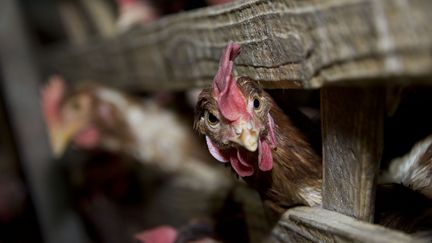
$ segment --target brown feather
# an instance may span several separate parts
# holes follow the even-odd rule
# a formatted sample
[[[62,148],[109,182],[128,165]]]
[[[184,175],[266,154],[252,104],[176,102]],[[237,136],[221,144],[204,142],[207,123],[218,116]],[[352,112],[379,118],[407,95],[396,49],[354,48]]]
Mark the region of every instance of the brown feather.
[[[258,83],[245,77],[240,77],[237,82],[239,87],[247,98],[253,97],[257,95],[261,97],[263,107],[257,115],[260,120],[263,124],[267,124],[267,114],[269,111],[276,124],[275,131],[278,143],[277,147],[273,152],[273,169],[269,171],[262,171],[258,169],[256,163],[253,164],[257,171],[251,176],[243,178],[247,183],[259,191],[264,200],[270,200],[280,206],[285,208],[297,205],[302,205],[315,206],[321,204],[321,159],[315,152],[307,141],[305,137],[294,125],[288,116],[278,107],[270,96],[260,87]],[[230,143],[226,144],[221,142],[225,134],[223,131],[219,133],[214,133],[209,129],[204,120],[205,112],[210,112],[217,115],[217,107],[216,100],[212,95],[210,88],[207,88],[200,94],[196,109],[195,118],[195,128],[199,133],[207,135],[216,143],[218,147],[227,149],[231,146],[236,146]],[[265,136],[268,131],[266,129],[261,136]],[[249,159],[254,161],[255,154]]]

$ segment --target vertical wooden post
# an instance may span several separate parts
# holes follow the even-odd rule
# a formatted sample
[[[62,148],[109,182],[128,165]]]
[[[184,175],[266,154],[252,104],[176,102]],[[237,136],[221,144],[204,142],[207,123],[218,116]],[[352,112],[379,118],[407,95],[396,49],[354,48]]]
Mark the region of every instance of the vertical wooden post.
[[[1,75],[0,83],[2,92],[1,97],[4,101],[10,119],[20,161],[27,179],[44,240],[44,242],[87,242],[86,237],[80,222],[65,199],[65,192],[62,186],[61,174],[55,173],[53,161],[50,151],[39,102],[39,74],[31,52],[31,48],[17,1],[13,0],[1,0],[0,5],[0,67]]]
[[[379,88],[349,88],[330,87],[322,89],[321,96],[323,151],[323,208],[335,211],[369,222],[373,222],[376,176],[382,152],[383,128],[383,115],[384,99],[383,94]]]

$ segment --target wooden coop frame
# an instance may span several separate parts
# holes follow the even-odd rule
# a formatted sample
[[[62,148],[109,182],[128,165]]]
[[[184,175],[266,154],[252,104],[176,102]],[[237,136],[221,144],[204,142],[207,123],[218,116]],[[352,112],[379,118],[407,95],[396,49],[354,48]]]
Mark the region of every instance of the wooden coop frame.
[[[37,54],[45,69],[58,71],[69,79],[76,81],[93,79],[121,89],[153,90],[157,89],[178,90],[204,86],[210,82],[217,68],[221,49],[231,40],[242,44],[242,52],[236,60],[236,72],[260,81],[265,88],[298,89],[321,89],[322,132],[323,138],[323,208],[296,207],[288,210],[273,230],[274,238],[282,242],[292,239],[296,242],[418,242],[412,236],[373,224],[375,182],[382,150],[384,106],[384,87],[415,83],[432,84],[432,0],[330,0],[320,1],[272,0],[241,0],[230,4],[206,8],[169,16],[149,25],[111,39],[98,40],[80,48],[63,46]],[[37,100],[38,71],[31,48],[25,41],[25,35],[18,10],[11,0],[0,2],[0,18],[16,18],[13,34],[0,20],[1,63],[5,78],[6,102],[11,109],[20,151],[33,187],[37,209],[45,236],[55,242],[53,227],[58,221],[57,213],[50,209],[56,200],[46,202],[46,198],[52,198],[51,185],[44,180],[49,170],[49,159],[48,145]],[[20,49],[22,55],[11,64],[7,50]],[[26,129],[22,115],[30,113],[34,118],[34,126]],[[31,97],[23,103],[22,94]],[[21,80],[19,87],[13,80]],[[11,39],[23,41],[11,43]]]

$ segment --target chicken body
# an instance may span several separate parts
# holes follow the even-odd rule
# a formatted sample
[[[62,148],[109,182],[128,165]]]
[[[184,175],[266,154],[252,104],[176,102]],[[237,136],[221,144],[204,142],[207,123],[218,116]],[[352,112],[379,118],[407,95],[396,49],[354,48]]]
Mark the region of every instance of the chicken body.
[[[153,188],[145,193],[145,208],[140,210],[140,215],[144,215],[145,221],[143,228],[166,224],[176,227],[180,227],[194,219],[205,218],[211,220],[218,220],[227,208],[227,201],[232,200],[232,192],[236,184],[226,169],[217,166],[198,141],[193,132],[191,126],[187,126],[181,118],[174,112],[165,108],[150,100],[138,101],[115,90],[99,86],[90,86],[79,88],[71,92],[66,92],[64,81],[59,77],[53,77],[51,81],[43,91],[42,100],[43,107],[53,149],[56,155],[60,157],[70,142],[77,148],[91,151],[97,148],[115,153],[126,154],[135,158],[144,165],[142,175],[147,175],[144,170],[148,173],[162,175],[164,180],[157,178],[158,182],[145,186]]]
[[[237,78],[232,75],[233,61],[240,51],[240,46],[230,42],[225,49],[220,61],[220,65],[212,86],[204,89],[200,95],[196,106],[195,123],[195,129],[200,133],[206,136],[209,151],[216,159],[224,163],[230,163],[232,169],[250,185],[258,190],[264,202],[268,201],[275,212],[281,214],[283,208],[288,208],[296,205],[321,206],[322,168],[321,157],[315,152],[300,130],[295,127],[291,118],[284,113],[267,93],[261,88],[257,82],[246,77]],[[426,175],[432,171],[432,163],[430,159],[431,151],[430,139],[413,149],[418,152],[412,152],[415,156],[408,155],[393,166],[387,177],[393,180],[389,182],[402,182],[409,186],[413,181],[417,185],[427,186],[420,191],[427,195],[431,187],[430,180]],[[418,212],[427,212],[427,216],[421,215],[425,220],[418,223],[419,228],[423,227],[432,216],[428,207]],[[397,221],[380,218],[379,222],[392,222],[392,226],[396,228],[404,224],[403,217]],[[395,216],[395,212],[379,212],[388,219],[390,215]],[[408,231],[415,233],[415,226]],[[414,157],[423,158],[420,162],[414,162],[419,160]],[[396,175],[395,171],[406,176]],[[406,205],[400,209],[413,206]],[[385,207],[380,208],[385,211]]]
[[[113,137],[108,137],[103,140],[103,146],[115,151],[123,151],[129,154],[135,155],[139,160],[153,165],[168,173],[172,173],[181,174],[177,181],[178,185],[182,185],[199,190],[215,192],[223,188],[227,188],[231,186],[231,182],[223,171],[215,168],[207,163],[199,153],[202,150],[198,145],[189,128],[184,124],[174,112],[162,108],[155,103],[149,100],[144,103],[135,103],[131,100],[127,99],[119,93],[108,89],[101,89],[97,91],[97,96],[103,101],[110,101],[117,109],[120,116],[125,118],[124,125],[129,128],[130,140],[129,144],[124,144],[120,143]]]
[[[380,183],[391,183],[400,184],[410,188],[415,191],[417,191],[432,199],[432,134],[426,138],[416,143],[408,154],[396,159],[392,160],[388,170],[384,172],[380,178]]]
[[[321,158],[315,153],[302,134],[293,124],[290,118],[284,114],[269,95],[254,81],[246,77],[234,78],[231,73],[234,57],[239,53],[239,47],[231,42],[225,50],[220,62],[220,68],[215,78],[213,86],[203,90],[196,105],[195,129],[206,136],[208,147],[213,156],[221,162],[229,162],[238,175],[259,191],[264,200],[269,200],[284,208],[299,205],[317,206],[321,204]]]
[[[263,171],[265,170],[260,169],[259,162],[260,151],[248,151],[230,140],[227,144],[223,142],[226,131],[216,131],[206,124],[206,113],[211,112],[218,114],[216,106],[216,99],[211,97],[212,88],[206,89],[201,93],[197,109],[195,128],[202,133],[207,135],[216,148],[227,148],[219,150],[221,154],[238,153],[245,158],[240,158],[243,162],[242,166],[248,167],[251,172],[248,176],[242,177],[245,181],[259,191],[264,200],[270,200],[285,208],[297,205],[301,205],[316,206],[321,204],[321,159],[313,150],[299,130],[293,124],[289,117],[285,115],[281,109],[276,105],[271,97],[259,87],[255,81],[243,77],[238,79],[237,83],[242,93],[250,95],[249,101],[252,97],[259,97],[262,107],[260,111],[256,112],[257,120],[262,124],[269,124],[268,115],[270,114],[274,122],[274,132],[277,145],[272,151],[272,169]],[[266,137],[269,131],[269,127],[263,126],[261,136]],[[237,169],[242,174],[242,169]],[[220,122],[224,122],[222,117]]]
[[[58,77],[54,77],[50,84],[45,88],[43,101],[46,119],[50,134],[51,140],[55,154],[61,155],[71,139],[78,148],[90,149],[97,147],[134,156],[143,163],[153,165],[166,173],[181,174],[178,181],[179,185],[184,184],[193,188],[213,191],[221,187],[230,187],[232,182],[224,172],[214,167],[205,154],[201,153],[202,149],[193,134],[191,129],[183,122],[175,112],[164,108],[149,100],[139,102],[115,90],[99,86],[91,86],[80,88],[69,94],[65,94],[64,81]]]

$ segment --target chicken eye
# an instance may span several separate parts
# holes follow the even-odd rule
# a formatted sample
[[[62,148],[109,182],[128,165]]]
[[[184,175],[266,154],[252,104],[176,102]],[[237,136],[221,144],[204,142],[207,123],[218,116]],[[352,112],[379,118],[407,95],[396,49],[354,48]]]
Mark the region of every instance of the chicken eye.
[[[209,112],[207,112],[207,120],[209,124],[213,126],[218,124],[219,123],[219,119],[213,114]]]
[[[253,105],[254,109],[258,110],[259,108],[260,110],[261,104],[261,103],[259,99],[257,98],[256,97],[253,101]]]
[[[77,111],[81,109],[81,107],[80,103],[76,100],[74,100],[71,104],[71,108],[76,111]]]

